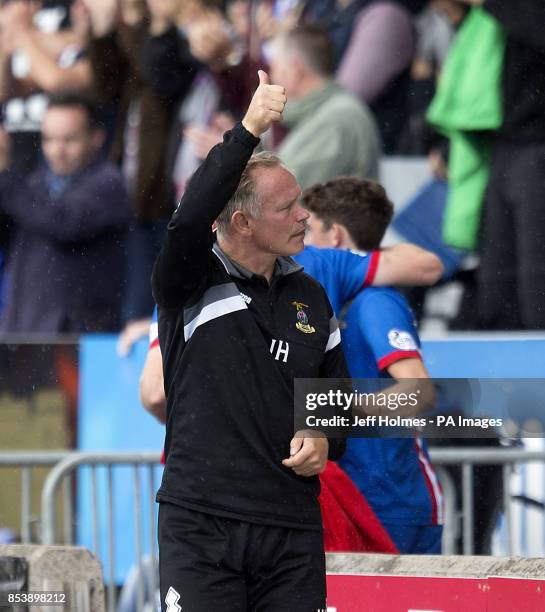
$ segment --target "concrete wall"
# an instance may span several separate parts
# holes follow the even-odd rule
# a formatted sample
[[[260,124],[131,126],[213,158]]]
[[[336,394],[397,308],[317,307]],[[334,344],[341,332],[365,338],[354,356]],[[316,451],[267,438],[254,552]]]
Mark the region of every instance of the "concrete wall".
[[[44,607],[45,612],[104,612],[105,608],[104,588],[101,564],[89,551],[81,547],[26,545],[0,545],[0,557],[22,557],[26,559],[29,567],[27,591],[64,591],[67,595],[69,605],[61,607]],[[41,609],[32,607],[33,612],[37,612]]]

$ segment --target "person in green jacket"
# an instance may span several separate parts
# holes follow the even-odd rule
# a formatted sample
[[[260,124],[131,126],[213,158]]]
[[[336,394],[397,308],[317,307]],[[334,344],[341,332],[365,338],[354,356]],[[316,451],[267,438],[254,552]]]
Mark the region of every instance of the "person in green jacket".
[[[284,115],[284,124],[290,131],[279,147],[278,154],[285,164],[292,170],[303,189],[317,182],[323,182],[341,175],[377,179],[381,147],[378,129],[371,111],[358,100],[334,82],[334,68],[332,44],[326,31],[314,24],[304,24],[276,39],[271,60],[271,75],[273,82],[285,84],[288,100]]]

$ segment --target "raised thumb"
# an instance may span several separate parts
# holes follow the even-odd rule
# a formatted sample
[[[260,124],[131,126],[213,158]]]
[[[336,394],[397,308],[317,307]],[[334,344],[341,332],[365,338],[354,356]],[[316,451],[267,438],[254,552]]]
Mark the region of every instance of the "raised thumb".
[[[262,85],[266,85],[270,84],[269,76],[266,72],[262,70],[258,70],[259,83],[260,87]]]

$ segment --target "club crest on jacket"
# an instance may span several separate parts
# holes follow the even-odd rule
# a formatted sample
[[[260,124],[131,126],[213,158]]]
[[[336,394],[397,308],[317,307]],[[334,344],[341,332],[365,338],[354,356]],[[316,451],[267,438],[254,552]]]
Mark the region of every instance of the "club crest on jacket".
[[[310,334],[315,332],[315,328],[309,324],[308,317],[306,313],[303,309],[308,307],[308,305],[295,301],[291,303],[296,309],[297,315],[297,319],[296,328],[303,333]]]

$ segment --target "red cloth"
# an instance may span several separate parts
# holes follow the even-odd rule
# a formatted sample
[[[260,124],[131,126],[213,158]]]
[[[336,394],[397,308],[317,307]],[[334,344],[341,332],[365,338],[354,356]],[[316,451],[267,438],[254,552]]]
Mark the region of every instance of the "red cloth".
[[[397,548],[360,491],[344,471],[334,462],[329,461],[324,472],[320,475],[321,485],[320,500],[324,530],[324,544],[326,552],[368,552],[398,554]]]

